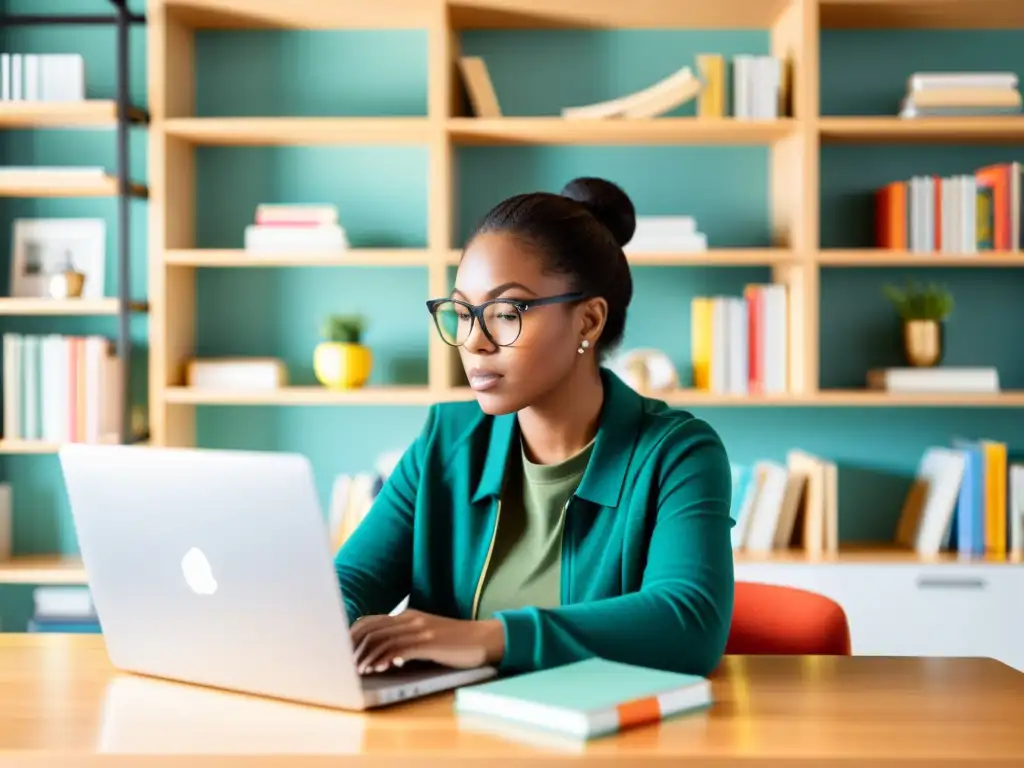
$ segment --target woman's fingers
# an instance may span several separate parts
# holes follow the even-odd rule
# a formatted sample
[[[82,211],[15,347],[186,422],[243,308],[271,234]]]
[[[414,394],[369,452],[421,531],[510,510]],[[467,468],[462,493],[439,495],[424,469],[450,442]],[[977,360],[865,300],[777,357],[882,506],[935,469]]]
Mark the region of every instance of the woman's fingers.
[[[395,632],[375,638],[374,642],[368,649],[362,661],[361,672],[372,671],[383,671],[396,663],[396,659],[400,659],[402,663],[411,658],[415,658],[415,651],[423,640],[422,633],[415,631],[402,631],[397,627]]]
[[[372,669],[378,664],[388,661],[387,654],[397,648],[402,647],[409,641],[403,638],[419,636],[418,627],[408,621],[398,621],[399,617],[387,617],[389,621],[378,621],[364,631],[358,639],[353,638],[353,647],[357,668],[362,672]]]

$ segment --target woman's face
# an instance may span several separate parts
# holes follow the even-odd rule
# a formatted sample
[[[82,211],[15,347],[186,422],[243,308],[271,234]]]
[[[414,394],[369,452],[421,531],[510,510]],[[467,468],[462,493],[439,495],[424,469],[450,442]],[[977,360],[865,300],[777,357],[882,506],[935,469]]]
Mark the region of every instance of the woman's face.
[[[491,305],[483,311],[490,339],[480,326],[479,317],[473,319],[472,326],[459,351],[469,381],[484,412],[495,415],[517,411],[537,403],[565,380],[577,365],[593,365],[594,342],[603,323],[603,298],[588,301],[534,305],[521,314],[508,304]],[[469,244],[462,258],[451,297],[475,305],[499,298],[526,301],[568,294],[573,288],[567,276],[544,273],[540,257],[505,233],[486,233],[478,236]],[[577,353],[583,338],[590,339],[590,348],[583,356]],[[459,323],[464,330],[469,324],[469,314],[462,314]]]

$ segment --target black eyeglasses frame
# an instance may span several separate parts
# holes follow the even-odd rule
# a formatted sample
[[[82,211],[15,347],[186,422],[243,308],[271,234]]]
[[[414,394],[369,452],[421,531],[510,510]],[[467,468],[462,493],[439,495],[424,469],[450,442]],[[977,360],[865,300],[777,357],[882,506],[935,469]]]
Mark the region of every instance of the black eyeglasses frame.
[[[516,337],[513,341],[507,344],[500,344],[493,338],[484,321],[483,314],[487,307],[497,304],[506,304],[514,306],[521,314],[525,314],[531,307],[573,302],[583,300],[588,297],[583,292],[572,292],[553,296],[532,298],[528,300],[505,298],[498,298],[489,300],[477,305],[473,305],[463,300],[447,297],[426,300],[426,306],[434,320],[436,328],[443,341],[450,346],[459,347],[465,344],[452,344],[447,341],[441,328],[437,313],[437,309],[444,303],[454,303],[466,308],[471,316],[471,324],[467,336],[472,333],[474,323],[478,321],[484,334],[491,343],[500,347],[506,347],[514,345],[521,334],[522,324]]]

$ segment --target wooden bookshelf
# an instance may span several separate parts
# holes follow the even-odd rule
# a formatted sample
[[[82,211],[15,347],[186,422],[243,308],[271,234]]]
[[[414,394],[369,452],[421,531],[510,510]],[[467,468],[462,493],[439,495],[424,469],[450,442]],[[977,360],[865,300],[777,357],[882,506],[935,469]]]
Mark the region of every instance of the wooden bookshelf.
[[[70,556],[38,555],[22,555],[5,562],[0,562],[0,584],[63,585],[81,585],[87,583],[85,571],[80,558]]]
[[[348,117],[333,118],[317,117],[264,117],[260,118],[172,118],[163,123],[164,131],[167,136],[201,145],[252,146],[293,145],[370,144],[389,144],[394,145],[426,143],[430,137],[431,123],[425,118],[394,117],[372,118]]]
[[[59,444],[42,441],[12,440],[0,440],[0,454],[11,455],[30,454],[35,455],[55,453],[59,450]]]
[[[845,267],[1022,267],[1024,254],[939,255],[868,249],[822,250],[819,245],[820,145],[831,143],[913,143],[951,141],[992,144],[1024,141],[1024,118],[962,118],[915,120],[870,116],[820,116],[818,48],[821,28],[854,26],[950,28],[1021,25],[1016,0],[718,0],[637,0],[627,3],[574,0],[382,0],[376,3],[283,3],[278,0],[165,0],[153,3],[149,12],[150,176],[150,423],[154,445],[194,446],[197,406],[416,406],[474,398],[462,382],[457,354],[430,332],[427,381],[417,386],[386,386],[339,392],[313,386],[294,386],[265,392],[201,391],[182,386],[182,374],[196,347],[196,270],[201,268],[414,267],[427,270],[426,298],[448,293],[452,268],[461,258],[453,222],[457,204],[455,154],[463,146],[759,145],[767,148],[772,232],[766,247],[714,249],[701,253],[640,253],[627,255],[634,267],[764,267],[773,281],[785,284],[790,295],[788,376],[791,391],[774,397],[734,396],[682,389],[657,396],[678,407],[890,408],[895,407],[1024,408],[1024,393],[901,395],[863,390],[822,390],[818,371],[820,270]],[[669,28],[768,29],[771,52],[789,59],[793,106],[786,117],[771,121],[683,118],[595,121],[543,116],[478,119],[463,114],[456,62],[461,29]],[[253,255],[240,250],[204,249],[195,241],[196,153],[200,146],[361,145],[424,145],[429,155],[427,239],[422,250],[358,249],[334,255],[302,254]],[[423,28],[427,33],[427,111],[419,117],[200,117],[195,115],[195,32],[200,29],[342,29]],[[883,557],[879,551],[842,552],[840,562]],[[916,562],[913,552],[884,554],[895,561]],[[801,561],[791,553],[772,553],[772,559]]]
[[[626,253],[629,263],[634,266],[686,267],[731,266],[743,267],[770,266],[798,261],[799,257],[791,251],[784,249],[760,248],[748,248],[746,249],[713,249],[703,252],[690,252],[668,253],[659,252],[643,253]],[[458,264],[462,255],[462,249],[452,249],[446,255],[447,264],[454,266]]]
[[[1015,268],[1024,267],[1024,253],[1014,251],[1006,252],[982,252],[969,254],[921,253],[880,249],[834,249],[818,251],[817,258],[818,263],[824,266],[845,267],[877,267],[881,268],[904,267],[938,268],[953,267],[976,268]]]
[[[120,302],[115,298],[91,299],[57,299],[35,298],[0,298],[0,315],[7,316],[71,316],[114,315],[118,313]]]
[[[118,193],[118,182],[115,176],[84,177],[80,174],[55,171],[50,173],[38,173],[26,174],[23,179],[7,178],[0,178],[0,197],[51,198],[94,197],[115,197]],[[131,183],[130,188],[131,195],[144,198],[148,193],[145,185]]]
[[[878,29],[950,29],[954,30],[1024,28],[1024,18],[1018,0],[820,0],[820,20],[822,28]]]
[[[797,125],[790,118],[767,121],[745,121],[730,119],[665,118],[608,120],[567,120],[557,117],[512,117],[497,119],[470,118],[453,118],[446,122],[449,139],[457,145],[664,145],[697,144],[773,144],[793,135]]]
[[[26,101],[16,102],[8,101],[0,103],[0,128],[7,129],[76,128],[116,127],[117,122],[117,103],[112,100],[87,100],[76,102],[34,102]],[[138,123],[144,122],[147,118],[145,111],[132,107],[129,111],[129,120]]]
[[[985,144],[1020,144],[1024,139],[1024,116],[987,116],[983,117],[928,117],[909,119],[897,117],[823,117],[817,122],[822,143],[944,143],[968,141]]]
[[[923,556],[909,549],[873,544],[858,545],[842,545],[837,553],[811,554],[801,549],[778,549],[764,553],[734,552],[734,560],[738,563],[770,563],[850,565],[855,564],[897,564],[942,565],[969,564],[974,565],[1017,565],[1023,562],[1019,556],[1011,555],[1002,556],[992,555],[963,555],[953,552],[943,552],[933,556]]]
[[[433,261],[430,252],[424,249],[353,249],[338,254],[306,253],[255,254],[240,250],[196,249],[179,249],[164,251],[164,265],[171,266],[233,268],[301,267],[338,267],[353,266],[376,267],[426,267]]]

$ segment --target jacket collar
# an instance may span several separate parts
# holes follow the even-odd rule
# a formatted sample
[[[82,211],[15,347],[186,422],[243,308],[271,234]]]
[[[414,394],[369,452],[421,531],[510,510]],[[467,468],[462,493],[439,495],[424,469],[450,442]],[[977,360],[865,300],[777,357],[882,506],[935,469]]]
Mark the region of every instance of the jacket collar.
[[[604,387],[604,396],[599,427],[592,454],[576,495],[600,506],[613,507],[618,505],[628,470],[642,426],[643,398],[614,374],[602,367],[600,371]],[[511,447],[519,433],[516,413],[493,417],[487,454],[473,500],[477,502],[500,493]]]

